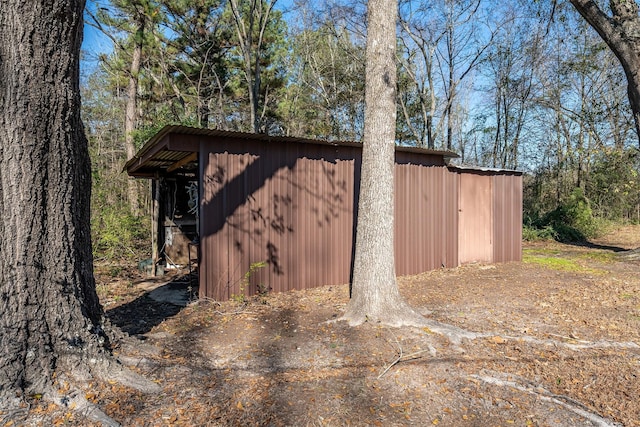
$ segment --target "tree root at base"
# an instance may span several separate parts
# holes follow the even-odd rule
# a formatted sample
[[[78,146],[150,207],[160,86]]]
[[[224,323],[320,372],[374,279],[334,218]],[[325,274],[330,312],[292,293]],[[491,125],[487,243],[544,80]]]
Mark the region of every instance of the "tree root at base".
[[[161,391],[161,387],[154,382],[132,371],[110,357],[98,362],[94,360],[89,369],[69,369],[69,375],[81,383],[90,378],[95,378],[104,382],[116,382],[121,385],[146,394],[154,394]],[[116,427],[121,425],[101,410],[97,405],[87,400],[83,391],[79,388],[71,388],[68,392],[62,393],[53,389],[43,395],[44,399],[53,403],[60,407],[78,414],[92,421],[100,423],[106,427]],[[74,380],[67,380],[68,383],[73,384]],[[64,375],[58,380],[65,380]]]
[[[83,392],[76,389],[64,394],[54,392],[45,400],[48,400],[60,407],[74,412],[92,421],[101,423],[105,427],[119,427],[121,424],[106,414],[96,405],[88,401],[85,397]]]
[[[415,311],[407,304],[403,302],[399,302],[392,310],[376,307],[374,309],[366,310],[358,308],[348,307],[346,312],[341,316],[335,319],[329,321],[326,323],[336,323],[342,321],[346,321],[352,327],[360,325],[369,322],[385,326],[394,327],[422,327],[427,326],[427,319]]]
[[[587,407],[581,403],[567,396],[559,395],[554,394],[542,387],[532,384],[526,380],[516,381],[514,376],[499,373],[495,373],[493,376],[485,375],[469,375],[469,378],[475,379],[491,385],[510,388],[533,395],[542,401],[548,402],[562,407],[588,420],[595,425],[599,427],[620,427],[621,425],[605,418],[593,412]]]
[[[46,385],[40,390],[22,395],[16,394],[14,399],[4,399],[0,404],[0,425],[12,424],[19,425],[28,418],[31,407],[30,401],[41,399],[45,402],[52,403],[60,408],[107,427],[121,426],[118,422],[109,416],[97,405],[87,400],[82,385],[94,380],[112,383],[116,382],[124,386],[146,394],[154,394],[161,391],[161,387],[156,383],[134,372],[109,355],[89,360],[81,362],[73,358],[62,363],[58,370],[59,374],[54,384]],[[63,388],[55,385],[65,384]],[[61,392],[60,388],[66,390]]]

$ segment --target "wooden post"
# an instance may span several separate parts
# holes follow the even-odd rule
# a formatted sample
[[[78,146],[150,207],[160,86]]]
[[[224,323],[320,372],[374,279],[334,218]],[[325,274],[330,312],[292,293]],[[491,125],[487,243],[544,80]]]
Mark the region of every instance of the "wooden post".
[[[155,178],[151,180],[152,202],[151,238],[152,246],[152,274],[155,278],[157,274],[157,263],[159,259],[159,241],[158,243],[159,229],[160,203],[159,204],[161,182],[157,173]]]

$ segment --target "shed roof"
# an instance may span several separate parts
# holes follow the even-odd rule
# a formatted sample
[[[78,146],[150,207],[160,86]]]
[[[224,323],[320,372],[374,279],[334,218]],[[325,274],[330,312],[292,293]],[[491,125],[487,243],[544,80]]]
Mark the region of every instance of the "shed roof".
[[[294,137],[278,136],[211,129],[196,128],[179,125],[167,125],[146,142],[136,155],[125,164],[125,169],[129,175],[140,177],[151,177],[158,173],[169,173],[178,169],[194,169],[197,162],[197,154],[200,148],[201,137],[207,137],[212,141],[216,139],[236,139],[255,140],[270,143],[293,143],[338,146],[362,147],[361,143],[350,141],[331,141]],[[395,151],[441,156],[446,159],[459,157],[455,152],[424,149],[423,148],[398,146]]]

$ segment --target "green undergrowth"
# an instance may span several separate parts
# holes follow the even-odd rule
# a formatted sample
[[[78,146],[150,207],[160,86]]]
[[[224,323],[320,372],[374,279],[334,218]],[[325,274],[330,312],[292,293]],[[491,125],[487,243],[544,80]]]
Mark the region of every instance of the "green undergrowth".
[[[567,198],[554,209],[548,212],[526,212],[523,228],[523,241],[535,241],[554,240],[567,243],[584,243],[590,239],[607,233],[614,223],[609,219],[597,216],[592,212],[591,203],[581,188],[575,188]]]
[[[535,264],[548,269],[560,271],[587,274],[605,274],[605,271],[587,266],[584,265],[577,260],[572,258],[567,258],[559,256],[560,252],[556,254],[542,254],[540,250],[524,250],[523,257],[523,263]]]
[[[603,251],[593,251],[582,253],[578,255],[581,259],[603,263],[612,263],[617,261],[618,256],[615,252],[607,251]]]
[[[594,249],[586,252],[578,251],[562,250],[555,248],[527,248],[523,250],[523,255],[533,257],[547,257],[571,259],[578,259],[590,262],[596,262],[606,264],[616,262],[618,259],[618,254],[611,251]]]
[[[547,248],[524,248],[523,251],[524,256],[530,255],[528,256],[562,256],[563,252],[559,249]]]

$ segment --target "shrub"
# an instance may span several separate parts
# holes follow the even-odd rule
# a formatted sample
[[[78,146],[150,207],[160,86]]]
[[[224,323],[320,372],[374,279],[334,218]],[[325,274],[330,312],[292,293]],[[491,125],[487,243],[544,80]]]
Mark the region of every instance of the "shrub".
[[[576,188],[572,192],[566,202],[546,214],[540,218],[532,221],[529,230],[523,229],[523,238],[530,238],[535,240],[535,237],[542,238],[553,238],[556,240],[566,242],[579,242],[595,237],[600,234],[603,227],[603,223],[593,216],[589,201],[584,195],[582,189]]]
[[[107,207],[103,206],[101,210],[94,210],[94,214],[92,218],[92,231],[93,249],[94,257],[108,260],[121,259],[136,259],[140,257],[140,251],[146,249],[145,239],[147,238],[147,228],[143,218],[131,215],[127,206],[123,206]]]
[[[557,234],[555,230],[550,226],[546,226],[542,228],[537,228],[531,225],[524,225],[523,228],[523,235],[522,233],[523,240],[528,241],[553,240],[557,240]]]

